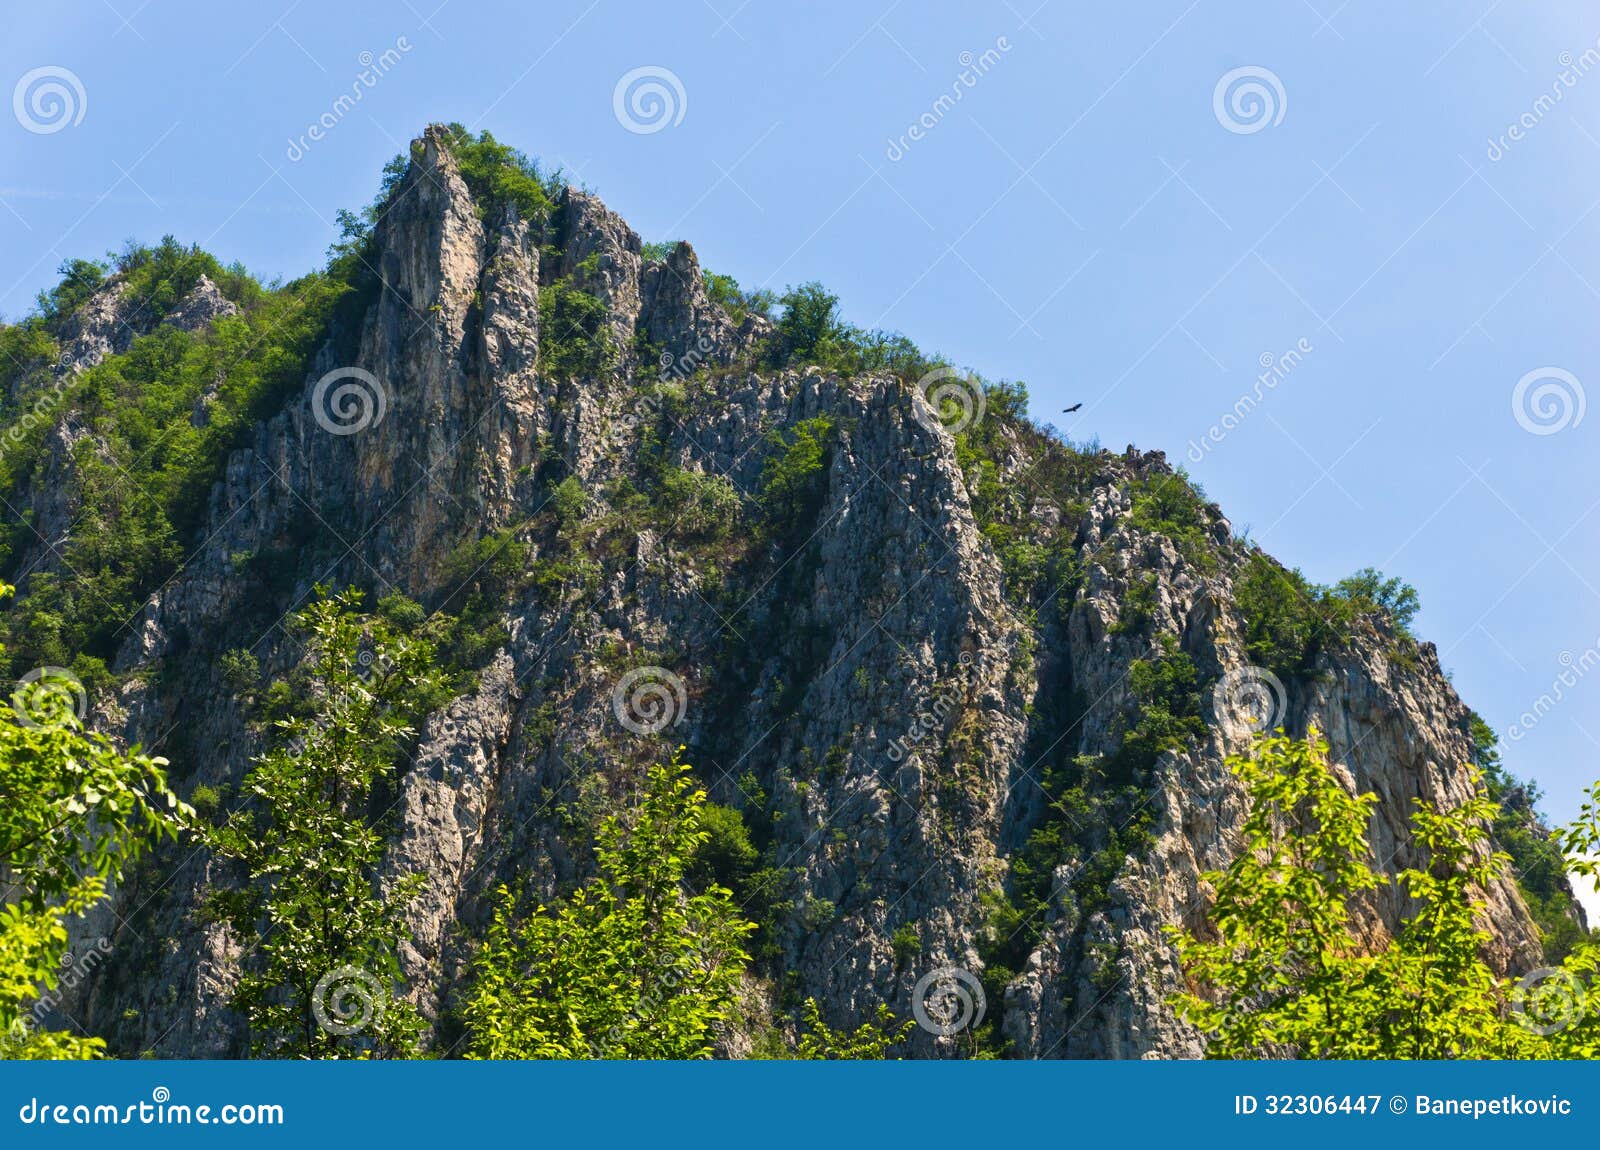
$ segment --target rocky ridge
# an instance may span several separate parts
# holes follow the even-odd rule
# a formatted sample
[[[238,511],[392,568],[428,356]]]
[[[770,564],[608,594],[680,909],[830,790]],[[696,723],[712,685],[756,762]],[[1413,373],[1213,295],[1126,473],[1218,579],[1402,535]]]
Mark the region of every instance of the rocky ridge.
[[[760,315],[733,317],[711,299],[689,244],[650,259],[635,232],[591,194],[568,188],[547,219],[475,199],[441,131],[421,137],[374,233],[376,286],[356,329],[327,340],[296,398],[233,451],[211,496],[199,548],[147,603],[116,659],[118,694],[97,700],[97,721],[129,741],[167,747],[185,787],[236,784],[261,746],[245,700],[217,680],[220,654],[247,647],[270,674],[298,658],[281,620],[319,584],[402,592],[431,607],[450,602],[461,548],[501,531],[525,546],[530,569],[578,573],[509,589],[497,607],[505,638],[477,671],[474,688],[428,718],[396,799],[388,874],[424,873],[402,965],[442,1050],[451,1042],[452,999],[494,885],[511,880],[553,895],[587,867],[586,804],[624,793],[639,766],[681,742],[715,798],[761,821],[791,885],[751,988],[752,1029],[814,995],[835,1025],[854,1024],[882,1002],[909,1019],[919,979],[941,966],[987,975],[989,1043],[1025,1057],[1190,1057],[1203,1047],[1165,1004],[1182,982],[1164,926],[1200,924],[1203,873],[1230,860],[1244,799],[1222,760],[1249,745],[1250,723],[1209,702],[1210,685],[1250,674],[1234,583],[1248,555],[1216,508],[1201,508],[1206,561],[1133,515],[1135,492],[1179,480],[1159,453],[1079,453],[991,414],[1000,478],[1023,502],[1022,528],[1073,570],[1044,603],[1023,603],[980,519],[977,468],[918,391],[893,377],[763,367],[755,354],[771,327]],[[1283,686],[1287,728],[1319,727],[1349,784],[1381,795],[1372,847],[1388,870],[1410,862],[1404,818],[1414,797],[1453,806],[1469,794],[1467,714],[1426,643],[1402,660],[1379,629],[1368,627]],[[84,928],[111,937],[117,955],[72,1009],[124,1052],[193,1057],[239,1055],[245,1034],[226,1004],[239,949],[200,909],[219,867],[196,850],[124,885],[113,914]],[[1129,668],[1177,653],[1191,659],[1206,686],[1206,733],[1133,769],[1106,825],[1073,825],[1074,849],[1054,868],[1043,913],[995,938],[994,912],[1018,853],[1053,812],[1048,767],[1115,760],[1140,709]],[[660,464],[730,485],[745,516],[759,508],[765,471],[801,427],[827,427],[830,439],[819,487],[790,534],[705,541],[678,512],[641,525],[625,498]],[[572,379],[552,375],[542,289],[560,282],[599,300],[613,357],[603,370]],[[682,682],[682,712],[666,731],[642,735],[619,721],[616,685],[641,667],[659,667]],[[85,432],[65,414],[32,505],[49,538],[72,529],[70,454]],[[1497,966],[1511,971],[1538,964],[1539,934],[1509,879],[1489,894]],[[113,284],[76,315],[75,362],[115,353],[145,329],[120,312]],[[201,287],[161,321],[195,327],[227,311]],[[578,526],[552,519],[552,490],[574,478],[588,499]],[[1372,905],[1363,927],[1376,941],[1403,909],[1391,889]],[[916,1032],[918,1055],[969,1053],[973,1039]],[[273,586],[241,572],[238,556],[285,556]],[[998,985],[993,973],[1007,944],[1021,958]],[[748,1050],[748,1035],[729,1035],[728,1053]]]

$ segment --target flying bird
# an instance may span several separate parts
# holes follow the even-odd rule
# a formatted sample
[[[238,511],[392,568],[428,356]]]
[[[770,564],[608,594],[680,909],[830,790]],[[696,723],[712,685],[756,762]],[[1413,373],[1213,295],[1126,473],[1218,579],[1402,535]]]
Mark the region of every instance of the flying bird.
[[[1082,408],[1083,404],[1081,402],[1064,409],[1063,408],[1063,413],[1072,413],[1077,411]]]

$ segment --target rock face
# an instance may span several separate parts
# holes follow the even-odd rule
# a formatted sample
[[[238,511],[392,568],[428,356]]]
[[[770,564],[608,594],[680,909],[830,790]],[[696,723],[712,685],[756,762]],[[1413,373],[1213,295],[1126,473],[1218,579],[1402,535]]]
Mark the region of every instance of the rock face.
[[[26,593],[29,578],[36,573],[58,571],[62,564],[61,554],[77,512],[79,484],[76,461],[78,450],[101,451],[101,446],[58,399],[71,378],[101,362],[106,356],[125,352],[136,339],[165,324],[190,332],[209,325],[219,318],[237,314],[238,308],[203,274],[171,311],[161,315],[143,301],[130,298],[125,279],[116,276],[67,318],[60,336],[61,355],[55,363],[35,364],[19,374],[19,382],[32,375],[43,376],[30,396],[30,409],[17,427],[28,427],[33,420],[47,424],[44,466],[18,493],[15,509],[32,524],[31,543],[24,551],[17,569],[16,585]]]
[[[1075,455],[1035,432],[1003,428],[999,483],[1021,507],[1025,529],[1072,572],[1024,612],[974,508],[980,479],[920,393],[889,377],[755,369],[750,353],[771,330],[760,316],[736,320],[711,300],[688,244],[652,261],[629,226],[591,195],[570,189],[548,219],[523,220],[508,206],[475,203],[442,133],[423,136],[376,232],[378,285],[352,338],[321,351],[299,396],[231,455],[193,558],[150,600],[116,664],[126,683],[100,719],[148,745],[182,728],[182,787],[236,783],[260,748],[244,703],[217,682],[216,659],[229,648],[249,647],[271,673],[298,658],[280,622],[320,583],[402,592],[430,606],[449,601],[459,548],[503,529],[523,543],[536,570],[577,573],[517,584],[500,606],[506,639],[478,671],[473,690],[429,717],[399,786],[387,875],[424,874],[402,964],[426,1016],[445,1020],[494,885],[511,881],[550,895],[585,872],[593,807],[625,792],[641,765],[681,742],[714,796],[770,830],[770,860],[790,874],[755,996],[776,1014],[813,995],[836,1025],[859,1022],[881,1002],[910,1019],[919,980],[941,966],[982,974],[1008,946],[1019,954],[986,1018],[1016,1054],[1029,1057],[1190,1057],[1203,1048],[1165,1004],[1182,982],[1162,927],[1202,921],[1201,873],[1230,860],[1245,802],[1222,759],[1248,746],[1250,727],[1227,713],[1207,716],[1206,733],[1134,772],[1104,825],[1077,826],[1042,913],[996,940],[992,914],[1019,851],[1051,814],[1050,768],[1115,758],[1139,704],[1128,679],[1135,662],[1183,653],[1209,685],[1247,672],[1234,582],[1248,556],[1214,508],[1201,514],[1213,561],[1204,565],[1132,515],[1133,489],[1174,480],[1159,454]],[[1288,728],[1320,727],[1349,782],[1383,797],[1372,847],[1390,870],[1410,861],[1403,819],[1413,797],[1451,805],[1468,795],[1466,714],[1427,647],[1401,661],[1374,629],[1284,685]],[[240,949],[197,909],[217,866],[198,850],[166,882],[132,880],[119,894],[114,961],[76,1007],[122,1051],[198,1057],[240,1053],[245,1035],[226,1005]],[[681,505],[642,527],[626,513],[628,492],[663,465],[725,486],[750,518],[763,506],[765,476],[803,428],[827,429],[825,461],[787,533],[707,535]],[[600,301],[616,362],[582,379],[553,376],[543,353],[567,333],[541,330],[540,288],[561,280]],[[1511,970],[1537,962],[1538,935],[1513,885],[1490,892],[1496,963]],[[625,722],[628,673],[644,668],[678,686],[668,729],[647,736]],[[83,356],[110,353],[120,341],[114,290],[81,316]],[[587,496],[580,524],[554,521],[551,491],[572,478]],[[203,323],[226,310],[199,288],[167,322]],[[241,571],[237,557],[273,554],[286,572],[269,588]],[[1365,928],[1380,938],[1402,910],[1391,895],[1371,907]],[[915,1053],[951,1057],[967,1046],[917,1030]]]

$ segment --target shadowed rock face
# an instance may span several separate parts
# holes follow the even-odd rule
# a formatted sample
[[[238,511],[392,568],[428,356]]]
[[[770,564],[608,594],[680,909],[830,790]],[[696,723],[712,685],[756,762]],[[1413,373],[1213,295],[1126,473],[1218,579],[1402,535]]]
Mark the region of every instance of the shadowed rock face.
[[[943,965],[981,972],[996,946],[987,925],[1015,852],[1047,817],[1042,765],[1116,753],[1137,704],[1127,679],[1135,661],[1181,650],[1209,684],[1247,667],[1232,583],[1246,555],[1215,508],[1204,513],[1216,560],[1201,572],[1165,537],[1140,531],[1130,516],[1130,486],[1171,476],[1160,454],[1074,456],[1070,491],[1042,478],[1068,451],[1025,427],[1004,430],[1000,480],[1027,495],[1032,537],[1071,556],[1078,574],[1027,615],[1006,595],[1001,567],[977,522],[956,445],[917,392],[891,378],[743,368],[768,328],[758,316],[737,323],[708,298],[693,250],[681,243],[662,262],[645,258],[638,236],[593,196],[569,189],[548,222],[474,201],[441,134],[429,130],[376,231],[379,284],[341,354],[332,339],[308,370],[304,392],[231,456],[193,558],[147,605],[117,664],[128,680],[99,718],[131,741],[155,742],[177,724],[185,731],[184,786],[238,781],[260,745],[213,669],[221,651],[252,646],[270,672],[292,665],[298,652],[274,619],[302,604],[314,583],[400,590],[432,606],[447,595],[451,551],[491,531],[514,527],[535,563],[582,554],[598,572],[584,585],[513,591],[502,605],[508,640],[477,673],[475,689],[429,717],[399,786],[387,874],[423,873],[402,965],[427,1016],[446,1014],[494,885],[509,880],[549,895],[585,871],[590,828],[574,817],[577,795],[621,795],[641,764],[682,742],[717,801],[746,806],[761,791],[776,863],[791,870],[794,912],[780,919],[750,991],[756,1014],[814,995],[834,1024],[854,1024],[883,1002],[908,1019],[918,978]],[[1207,734],[1135,773],[1123,814],[1149,829],[1092,895],[1081,865],[1059,866],[1046,913],[1024,925],[1025,957],[987,1014],[1016,1052],[1029,1057],[1195,1057],[1203,1047],[1164,1004],[1181,980],[1163,927],[1201,922],[1200,873],[1230,861],[1244,802],[1222,759],[1250,743],[1244,721],[1207,712]],[[1411,862],[1403,821],[1414,797],[1452,806],[1468,795],[1466,714],[1428,646],[1402,664],[1378,632],[1363,633],[1287,686],[1287,727],[1322,729],[1348,782],[1382,796],[1372,847],[1388,870]],[[239,948],[194,910],[217,869],[202,850],[169,859],[170,882],[129,883],[105,924],[119,954],[76,1008],[123,1051],[207,1057],[241,1052],[245,1036],[226,1006]],[[812,504],[783,539],[699,544],[672,521],[617,532],[607,518],[651,459],[731,482],[750,514],[779,434],[826,418],[832,441]],[[600,300],[619,363],[591,379],[552,379],[541,366],[540,288],[560,277]],[[628,669],[658,664],[682,679],[685,704],[674,727],[643,737],[619,723],[612,690]],[[1510,883],[1489,892],[1496,964],[1513,970],[1538,960],[1537,931]],[[359,366],[378,386],[354,431],[317,406],[319,380]],[[564,536],[547,521],[551,486],[571,475],[588,493],[588,536]],[[291,554],[290,575],[268,590],[241,577],[229,556],[277,549]],[[1367,910],[1361,929],[1379,941],[1401,911],[1391,889]],[[117,305],[114,288],[84,317],[86,346],[115,348],[96,315]],[[917,1031],[916,1053],[948,1056],[964,1047]],[[1106,826],[1078,826],[1082,855],[1104,847]],[[177,322],[207,322],[217,303],[195,298]],[[891,941],[913,926],[919,954]]]

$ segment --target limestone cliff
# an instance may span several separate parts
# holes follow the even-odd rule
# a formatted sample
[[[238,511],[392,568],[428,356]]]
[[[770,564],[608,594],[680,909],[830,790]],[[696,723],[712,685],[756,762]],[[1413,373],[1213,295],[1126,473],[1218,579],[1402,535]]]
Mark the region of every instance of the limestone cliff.
[[[1250,669],[1235,584],[1253,557],[1216,508],[1197,504],[1187,538],[1174,539],[1135,507],[1168,483],[1189,490],[1158,453],[1083,451],[1058,442],[1009,411],[975,412],[959,441],[920,389],[892,376],[764,367],[765,318],[732,316],[709,295],[694,250],[682,243],[658,258],[595,196],[569,188],[543,219],[474,196],[442,132],[418,140],[373,234],[372,284],[355,320],[330,333],[296,396],[231,452],[182,569],[150,595],[116,658],[117,692],[97,699],[97,722],[171,755],[183,790],[236,783],[261,747],[245,703],[216,673],[223,652],[246,647],[270,675],[298,657],[281,621],[319,584],[402,592],[433,609],[451,604],[461,548],[502,532],[545,578],[514,581],[495,606],[504,637],[476,670],[474,689],[430,716],[399,784],[387,873],[426,875],[403,960],[413,993],[448,1049],[453,995],[494,885],[508,880],[554,893],[588,866],[586,809],[622,792],[641,764],[680,743],[715,798],[762,825],[788,886],[751,989],[752,1014],[779,1018],[808,994],[841,1026],[885,1003],[909,1019],[918,982],[938,967],[960,967],[987,981],[988,1046],[1028,1057],[1194,1057],[1203,1048],[1164,1003],[1181,981],[1163,926],[1201,921],[1200,873],[1228,862],[1244,801],[1222,759],[1246,747],[1253,727],[1230,692],[1276,689]],[[1376,620],[1282,679],[1278,718],[1294,733],[1316,724],[1348,782],[1382,796],[1372,848],[1388,870],[1409,862],[1404,818],[1413,797],[1451,805],[1468,794],[1468,718],[1427,643],[1403,653]],[[116,949],[74,1014],[125,1053],[219,1057],[243,1050],[242,1027],[226,1006],[239,948],[198,909],[218,866],[192,846],[129,879],[103,929]],[[825,465],[785,532],[703,531],[695,503],[642,517],[628,500],[662,466],[727,485],[738,518],[758,515],[766,471],[802,428],[826,429]],[[1182,656],[1197,670],[1201,733],[1143,758],[1123,751],[1143,707],[1129,671]],[[558,283],[600,301],[610,357],[597,371],[558,374],[547,365],[566,333],[540,293]],[[1496,964],[1509,970],[1538,964],[1539,936],[1512,882],[1490,892]],[[1007,919],[1015,862],[1047,824],[1060,843],[1041,905]],[[60,417],[61,469],[40,484],[36,516],[52,533],[71,531],[73,418]],[[117,322],[114,288],[80,312],[82,355],[107,354],[138,327]],[[1004,538],[1052,557],[1031,584],[997,548]],[[972,1039],[917,1030],[916,1054],[960,1055]],[[553,515],[552,494],[573,479],[586,497],[578,523]],[[220,307],[202,291],[172,321],[204,324]],[[1402,910],[1389,892],[1364,926],[1377,938]],[[239,556],[277,556],[270,581]],[[669,724],[627,714],[660,703]],[[1065,811],[1062,779],[1087,806]]]

